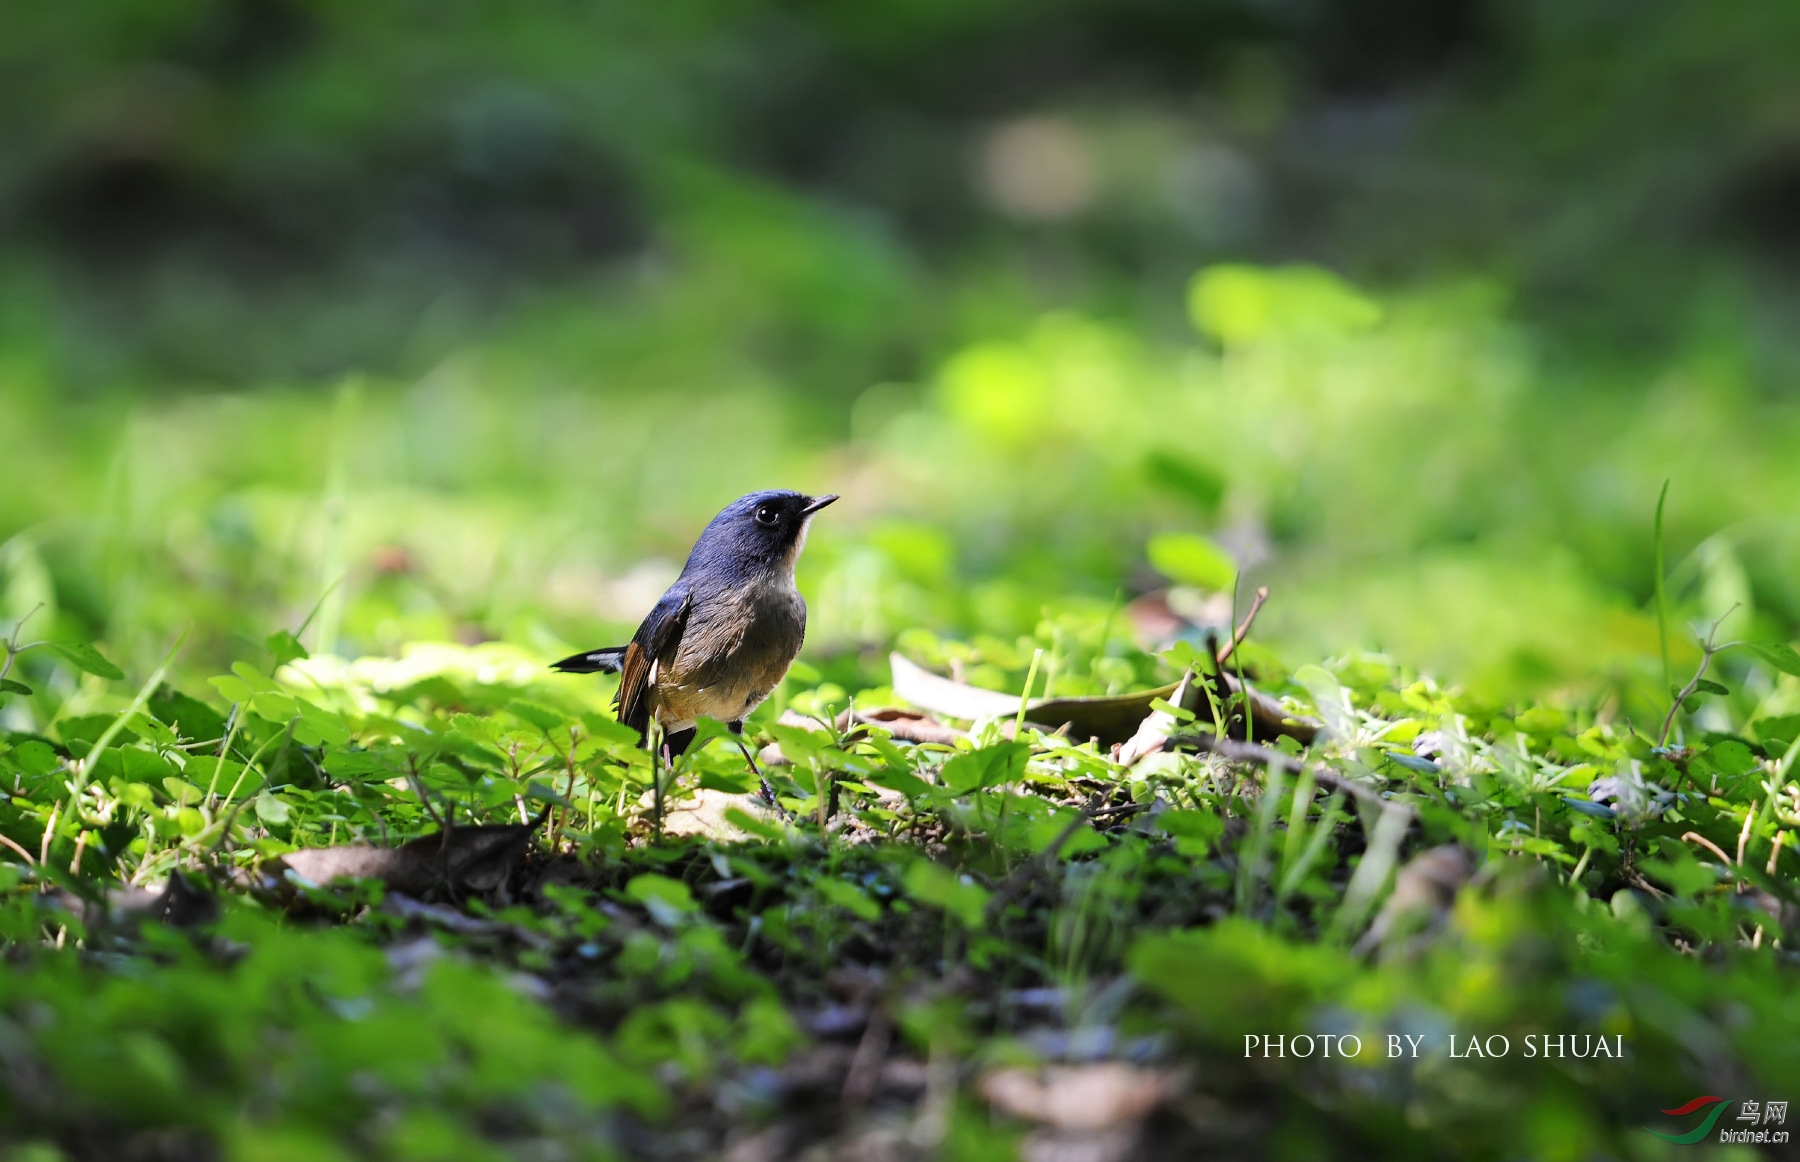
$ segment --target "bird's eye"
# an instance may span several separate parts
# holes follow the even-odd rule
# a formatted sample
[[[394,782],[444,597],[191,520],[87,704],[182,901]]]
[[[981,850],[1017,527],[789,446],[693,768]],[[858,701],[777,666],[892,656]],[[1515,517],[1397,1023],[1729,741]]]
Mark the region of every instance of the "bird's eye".
[[[756,520],[763,525],[772,526],[778,522],[779,517],[777,512],[772,506],[764,505],[757,508],[754,515]]]

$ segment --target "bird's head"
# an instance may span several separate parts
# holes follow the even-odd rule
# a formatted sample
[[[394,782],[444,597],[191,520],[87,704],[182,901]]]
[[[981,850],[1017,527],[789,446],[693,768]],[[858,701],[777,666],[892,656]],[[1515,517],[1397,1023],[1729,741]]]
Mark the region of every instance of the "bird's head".
[[[731,503],[712,520],[701,535],[687,564],[690,571],[698,563],[739,573],[754,569],[783,568],[790,576],[804,542],[811,516],[838,499],[836,495],[811,496],[788,490],[773,490],[748,494]]]

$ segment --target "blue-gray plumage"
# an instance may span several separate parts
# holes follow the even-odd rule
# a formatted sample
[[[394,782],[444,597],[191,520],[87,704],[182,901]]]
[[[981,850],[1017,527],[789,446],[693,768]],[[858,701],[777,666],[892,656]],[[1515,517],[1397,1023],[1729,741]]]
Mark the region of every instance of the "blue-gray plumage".
[[[682,753],[692,739],[697,718],[714,717],[740,732],[744,719],[781,681],[804,641],[807,608],[794,582],[794,570],[812,515],[838,498],[834,495],[811,497],[793,491],[765,491],[744,496],[722,510],[701,533],[679,577],[651,610],[628,645],[578,654],[554,664],[566,672],[619,671],[621,678],[615,703],[620,720],[646,736],[652,716],[663,729],[671,756]]]

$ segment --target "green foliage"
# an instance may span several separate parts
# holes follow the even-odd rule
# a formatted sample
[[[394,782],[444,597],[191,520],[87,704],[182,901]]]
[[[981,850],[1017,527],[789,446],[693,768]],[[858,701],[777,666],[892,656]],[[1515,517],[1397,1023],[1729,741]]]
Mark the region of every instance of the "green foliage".
[[[1167,533],[1151,537],[1145,550],[1150,564],[1173,581],[1207,590],[1230,592],[1237,576],[1237,568],[1229,556],[1209,539],[1195,534]]]
[[[1777,672],[1793,676],[1800,677],[1800,655],[1787,642],[1754,642],[1746,644],[1746,648],[1761,661]],[[1721,689],[1716,691],[1722,693],[1727,692]]]
[[[626,1107],[652,1113],[665,1100],[656,1086],[629,1070],[594,1039],[571,1033],[485,968],[445,956],[406,976],[393,971],[379,949],[354,932],[292,930],[248,905],[234,906],[214,931],[242,951],[224,963],[171,933],[145,932],[146,949],[160,959],[154,971],[119,974],[72,951],[39,950],[0,987],[0,1008],[17,1020],[13,1052],[44,1071],[43,1084],[55,1086],[63,1117],[135,1131],[188,1127],[239,1144],[234,1152],[252,1158],[286,1136],[314,1143],[375,1146],[422,1118],[460,1139],[481,1139],[480,1122],[503,1114],[518,1135],[589,1150],[587,1121],[602,1111]],[[17,1090],[4,1115],[14,1142],[30,1114]],[[39,911],[41,922],[56,923],[55,912]]]
[[[1229,346],[1253,343],[1274,336],[1326,336],[1373,327],[1381,319],[1381,308],[1326,271],[1307,266],[1271,270],[1239,265],[1218,265],[1199,273],[1190,285],[1188,304],[1193,323],[1203,332]]]
[[[732,1144],[803,1155],[794,1108],[906,1119],[905,1141],[950,1157],[1010,1157],[1025,1129],[977,1100],[989,1067],[1121,1057],[1186,1075],[1191,1092],[1154,1123],[1192,1131],[1168,1155],[1640,1157],[1645,1111],[1739,1081],[1770,1091],[1797,1075],[1793,969],[1800,698],[1796,420],[1781,303],[1797,22],[1778,6],[1526,7],[1397,38],[1390,3],[1303,5],[1284,13],[1101,4],[537,6],[425,9],[196,2],[23,7],[4,41],[0,270],[0,918],[0,1139],[20,1157],[509,1158],[724,1155]],[[724,498],[775,483],[844,492],[800,561],[810,653],[747,728],[782,810],[748,800],[758,781],[714,723],[671,770],[657,770],[609,710],[611,680],[553,676],[544,660],[626,635]],[[888,649],[1012,699],[1116,694],[1170,684],[1263,582],[1275,595],[1233,666],[1326,732],[1248,762],[1173,746],[1136,764],[1004,714],[919,745],[855,714],[890,704]],[[1245,1060],[1243,1035],[1309,1029],[1362,1036],[1551,1030],[1629,1037],[1629,1059],[1571,1066],[1433,1058],[1415,1068]],[[280,875],[282,853],[522,824],[544,813],[529,849],[495,881],[438,883],[418,901],[373,879],[309,886]],[[1689,628],[1721,619],[1733,644],[1671,712],[1698,657]],[[1455,844],[1471,867],[1438,896],[1411,861]],[[1193,735],[1211,715],[1155,702]],[[178,917],[177,888],[221,903]]]
[[[928,860],[920,859],[910,865],[903,880],[908,893],[919,901],[942,909],[966,928],[974,929],[980,926],[991,895],[987,890],[967,876],[960,877]]]
[[[1600,1144],[1634,1132],[1618,1096],[1705,1087],[1685,1047],[1701,1021],[1717,1054],[1766,1085],[1796,1069],[1781,907],[1792,901],[1800,799],[1788,721],[1726,687],[1666,750],[1582,700],[1503,707],[1430,681],[1380,655],[1348,655],[1261,686],[1330,728],[1301,758],[1300,777],[1174,750],[1122,769],[1095,747],[1034,730],[1006,741],[993,723],[953,746],[897,743],[878,724],[850,734],[829,719],[754,726],[789,758],[766,772],[796,819],[755,808],[735,745],[709,730],[655,792],[634,735],[608,717],[605,685],[549,673],[512,646],[422,648],[401,660],[287,658],[273,676],[244,663],[210,681],[230,712],[163,688],[113,714],[65,717],[0,741],[0,777],[15,788],[0,817],[11,861],[0,861],[0,921],[17,960],[0,1000],[66,1119],[100,1119],[119,1148],[147,1133],[191,1133],[249,1159],[294,1151],[434,1155],[450,1141],[503,1158],[545,1141],[577,1154],[616,1149],[611,1109],[663,1126],[686,1092],[739,1085],[749,1069],[782,1067],[810,1041],[800,1015],[834,965],[865,958],[925,991],[895,993],[893,1019],[930,1053],[1015,1053],[1002,1028],[928,982],[965,972],[976,995],[1031,986],[1066,996],[1067,1020],[1169,1030],[1166,1052],[1242,1062],[1245,1037],[1313,1029],[1358,1037],[1372,1055],[1315,1075],[1258,1057],[1214,1083],[1300,1095],[1362,1135],[1474,1157],[1465,1143],[1519,1118]],[[532,903],[463,895],[464,912],[398,903],[370,880],[281,896],[230,886],[262,861],[292,848],[358,840],[386,845],[438,826],[519,821],[524,804],[551,809],[527,874]],[[1432,1057],[1403,1086],[1433,1117],[1422,1128],[1393,1118],[1395,1099],[1358,1083],[1388,1038],[1425,1029],[1523,1038],[1551,1031],[1629,1039],[1633,1053],[1576,1075],[1522,1061]],[[225,896],[222,915],[187,931],[81,912],[73,901],[124,883],[209,883]],[[1412,856],[1458,844],[1478,869],[1434,904],[1406,886]],[[1096,628],[1074,617],[1041,627],[1047,644],[981,647],[1016,682],[1036,650],[1063,650]],[[830,707],[849,697],[817,673],[792,704]],[[8,1133],[63,1131],[15,1104],[0,1109]],[[583,981],[577,1011],[554,999],[547,980]],[[971,642],[914,640],[935,651],[975,658]],[[1107,983],[1128,979],[1140,990],[1124,1009]],[[1508,1086],[1504,1106],[1471,1097],[1493,1083]],[[678,820],[705,807],[717,821],[684,830]]]
[[[122,680],[125,676],[120,669],[106,659],[91,644],[75,642],[54,642],[47,645],[51,651],[79,670],[109,680]]]

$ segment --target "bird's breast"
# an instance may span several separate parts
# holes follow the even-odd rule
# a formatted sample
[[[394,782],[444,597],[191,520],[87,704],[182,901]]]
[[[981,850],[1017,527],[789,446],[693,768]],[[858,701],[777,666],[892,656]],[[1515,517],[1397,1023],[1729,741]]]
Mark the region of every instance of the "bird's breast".
[[[688,723],[703,715],[727,722],[740,720],[764,700],[784,676],[804,641],[806,613],[804,601],[788,577],[742,587],[695,602],[676,654],[661,667],[652,690],[658,718],[666,723]]]

